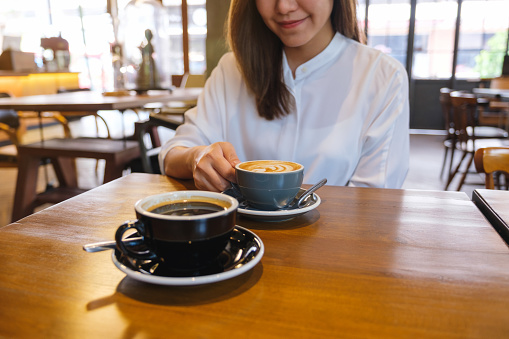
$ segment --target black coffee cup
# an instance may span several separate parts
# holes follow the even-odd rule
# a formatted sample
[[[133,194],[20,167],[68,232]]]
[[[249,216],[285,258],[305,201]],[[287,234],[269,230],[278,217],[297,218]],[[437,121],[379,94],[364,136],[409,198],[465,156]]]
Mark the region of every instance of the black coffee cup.
[[[115,236],[118,250],[123,254],[134,259],[149,260],[159,260],[170,269],[183,270],[190,270],[202,268],[213,263],[225,248],[234,229],[238,204],[237,200],[224,194],[204,191],[176,191],[146,197],[135,204],[135,212],[138,220],[126,222],[117,229]],[[124,243],[126,231],[134,229],[142,237],[144,246],[130,247]]]

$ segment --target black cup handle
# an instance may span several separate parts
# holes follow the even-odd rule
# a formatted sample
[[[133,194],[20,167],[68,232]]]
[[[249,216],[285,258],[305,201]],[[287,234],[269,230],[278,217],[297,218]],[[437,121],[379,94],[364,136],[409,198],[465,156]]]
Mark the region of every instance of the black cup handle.
[[[142,238],[142,242],[148,246],[145,235],[146,231],[144,224],[138,220],[128,221],[121,225],[117,230],[115,234],[115,237],[117,249],[125,255],[137,259],[148,260],[157,258],[157,255],[149,249],[141,251],[137,251],[125,245],[125,244],[122,238],[126,231],[132,229],[136,229]]]

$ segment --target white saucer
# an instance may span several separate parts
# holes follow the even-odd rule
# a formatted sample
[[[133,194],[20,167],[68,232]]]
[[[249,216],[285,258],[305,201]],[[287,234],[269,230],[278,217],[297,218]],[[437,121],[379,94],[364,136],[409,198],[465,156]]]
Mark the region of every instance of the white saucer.
[[[132,264],[132,260],[127,259],[117,250],[113,251],[112,256],[112,260],[116,267],[127,275],[127,276],[136,280],[159,285],[178,286],[187,286],[213,283],[229,279],[240,275],[252,269],[261,259],[264,253],[264,245],[260,238],[251,231],[240,226],[235,226],[234,231],[226,248],[223,252],[224,255],[228,255],[230,259],[224,266],[222,272],[207,275],[203,275],[188,277],[182,277],[162,276],[140,271],[136,266]]]
[[[238,207],[238,213],[246,217],[262,221],[271,221],[276,222],[288,220],[296,217],[306,213],[314,209],[320,205],[321,201],[320,197],[316,194],[314,192],[308,202],[304,207],[287,210],[283,210],[269,211],[261,210],[249,207],[245,208]],[[305,190],[302,188],[300,194]]]

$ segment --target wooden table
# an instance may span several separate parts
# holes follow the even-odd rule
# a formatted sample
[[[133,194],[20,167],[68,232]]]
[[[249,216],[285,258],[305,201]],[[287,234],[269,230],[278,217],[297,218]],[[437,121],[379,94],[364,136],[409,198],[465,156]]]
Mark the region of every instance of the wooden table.
[[[18,156],[19,172],[16,189],[12,220],[14,221],[28,214],[37,204],[42,203],[60,201],[62,197],[66,198],[83,190],[75,190],[77,181],[76,175],[69,172],[76,170],[66,158],[64,163],[55,157],[60,156],[66,157],[74,153],[76,157],[84,156],[97,159],[106,159],[111,166],[106,165],[105,181],[111,180],[112,175],[118,176],[126,162],[140,155],[139,148],[134,149],[133,144],[124,140],[124,147],[119,147],[118,142],[110,140],[97,140],[94,144],[90,138],[79,138],[72,141],[60,139],[55,139],[51,141],[45,140],[42,127],[40,133],[41,142],[20,147]],[[123,112],[128,109],[141,108],[148,104],[155,103],[164,103],[175,101],[195,100],[201,92],[201,88],[181,88],[171,91],[154,91],[144,95],[106,96],[99,92],[87,91],[70,92],[58,94],[41,95],[0,99],[0,109],[12,109],[20,111],[35,111],[39,113],[50,111],[70,112],[97,111],[118,111]],[[57,169],[58,177],[60,185],[59,190],[51,190],[42,195],[36,195],[35,189],[37,180],[37,170],[42,156],[54,159],[53,165],[57,164],[61,168]],[[122,133],[125,137],[124,123],[122,119]],[[22,174],[31,174],[27,178]],[[45,154],[41,154],[40,150],[44,150]],[[146,151],[142,156],[146,158]],[[142,138],[139,142],[143,142]]]
[[[192,188],[192,183],[173,180],[164,176],[147,174],[130,174],[0,229],[0,315],[0,337],[120,338],[124,337],[179,338],[382,338],[501,338],[509,336],[509,249],[465,193],[457,192],[360,188],[326,186],[317,191],[323,202],[318,208],[291,221],[280,223],[266,223],[239,218],[238,224],[252,230],[264,241],[265,256],[252,270],[235,278],[214,284],[190,287],[174,287],[145,284],[127,277],[112,264],[110,251],[88,254],[81,249],[84,244],[112,239],[116,228],[126,220],[134,218],[133,204],[142,197],[172,190]]]
[[[176,88],[171,93],[168,91],[149,91],[148,94],[140,95],[106,96],[99,92],[89,91],[79,91],[56,94],[38,95],[22,97],[0,98],[0,109],[13,109],[19,111],[35,111],[41,116],[42,112],[54,111],[63,112],[80,112],[81,116],[85,112],[110,111],[119,111],[122,113],[127,110],[139,109],[152,104],[164,104],[170,102],[196,100],[203,89],[201,88]],[[122,121],[122,133],[125,135],[123,120]],[[41,140],[44,140],[41,127]]]
[[[121,111],[129,109],[140,108],[148,104],[155,103],[165,103],[173,101],[179,101],[196,100],[202,89],[200,88],[178,88],[171,92],[167,91],[155,92],[151,95],[106,96],[99,92],[89,91],[68,92],[59,94],[41,95],[10,98],[4,98],[0,99],[0,109],[12,109],[22,111],[87,111],[110,110],[117,110]]]
[[[499,233],[502,238],[509,244],[509,192],[500,190],[477,189],[473,191],[472,200],[477,206],[493,226]]]
[[[0,98],[0,109],[13,109],[19,111],[36,111],[40,117],[43,112],[53,111],[64,112],[81,112],[114,111],[119,111],[122,113],[128,110],[138,109],[153,104],[164,104],[170,102],[196,100],[203,89],[201,88],[177,88],[172,91],[150,91],[146,94],[138,95],[107,96],[100,92],[94,91],[79,91],[56,94],[26,96],[22,97]],[[122,119],[122,134],[125,135],[124,125]],[[43,131],[40,127],[42,141],[44,138]]]
[[[472,91],[476,94],[481,95],[494,96],[499,95],[503,98],[508,99],[509,97],[509,90],[505,89],[485,88],[472,88],[474,89]]]

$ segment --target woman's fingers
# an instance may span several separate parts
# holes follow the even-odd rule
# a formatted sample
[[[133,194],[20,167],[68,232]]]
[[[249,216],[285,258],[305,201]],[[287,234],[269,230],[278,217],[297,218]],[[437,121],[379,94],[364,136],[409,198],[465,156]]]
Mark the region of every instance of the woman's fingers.
[[[220,143],[215,143],[203,149],[197,157],[194,168],[193,175],[196,187],[200,189],[204,189],[214,191],[222,191],[226,189],[230,186],[230,181],[235,181],[235,175],[234,164],[240,162],[232,145],[226,142],[218,142]]]
[[[220,146],[224,155],[224,158],[229,162],[232,167],[235,167],[238,163],[242,162],[238,159],[238,157],[232,144],[227,142],[219,142]]]

